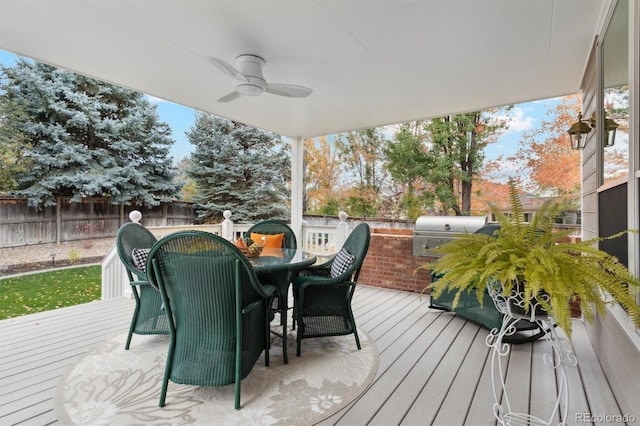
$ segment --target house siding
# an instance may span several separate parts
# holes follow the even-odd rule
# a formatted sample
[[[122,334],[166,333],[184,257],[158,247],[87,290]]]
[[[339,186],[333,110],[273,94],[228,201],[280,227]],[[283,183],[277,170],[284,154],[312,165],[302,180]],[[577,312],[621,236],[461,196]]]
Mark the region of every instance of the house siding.
[[[589,338],[619,405],[621,412],[632,416],[636,419],[640,419],[640,338],[619,307],[613,307],[605,317],[596,316],[593,326],[586,327]],[[601,152],[598,148],[596,132],[592,132],[582,156],[582,213],[583,238],[588,239],[599,236],[598,221],[599,217],[598,200],[598,191],[602,190],[599,169],[602,162],[600,158]],[[632,30],[635,34],[633,41],[636,45],[629,49],[630,59],[633,68],[630,73],[635,79],[630,81],[630,155],[637,151],[638,147],[638,87],[638,50],[639,46],[638,35],[640,23],[640,0],[631,0],[631,11],[634,15]],[[600,98],[601,88],[599,69],[599,55],[596,42],[586,68],[582,86],[584,116],[589,117],[596,109],[597,103]],[[629,197],[630,203],[628,208],[629,216],[634,215],[629,223],[638,223],[636,201],[638,197]],[[638,275],[637,258],[637,250],[630,250],[630,268]],[[637,185],[632,176],[630,180],[631,191],[636,191]],[[637,236],[635,241],[629,248],[637,247]],[[637,164],[638,160],[630,157]]]

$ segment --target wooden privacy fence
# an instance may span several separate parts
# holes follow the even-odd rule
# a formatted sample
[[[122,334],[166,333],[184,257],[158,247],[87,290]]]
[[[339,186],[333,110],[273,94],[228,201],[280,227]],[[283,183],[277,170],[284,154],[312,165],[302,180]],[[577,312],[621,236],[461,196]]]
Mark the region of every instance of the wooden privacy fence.
[[[87,198],[78,203],[70,203],[70,197],[58,197],[56,206],[38,209],[29,207],[25,198],[0,197],[0,248],[49,243],[56,243],[97,238],[115,237],[119,227],[128,220],[129,211],[138,210],[144,214],[146,226],[168,226],[193,224],[196,218],[192,203],[163,203],[156,207],[148,208],[134,204],[127,206],[110,204],[107,198]]]

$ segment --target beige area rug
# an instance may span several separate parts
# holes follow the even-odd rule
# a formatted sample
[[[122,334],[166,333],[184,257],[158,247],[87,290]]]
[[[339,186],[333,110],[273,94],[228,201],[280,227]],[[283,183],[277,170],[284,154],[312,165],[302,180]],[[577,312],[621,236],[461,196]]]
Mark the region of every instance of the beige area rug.
[[[378,371],[378,355],[375,345],[365,333],[359,332],[363,350],[357,351],[353,335],[302,340],[302,357],[295,357],[295,332],[289,332],[289,364],[283,364],[280,339],[274,336],[270,356],[270,366],[265,368],[263,359],[259,360],[250,374],[242,381],[241,410],[233,409],[234,385],[218,387],[204,387],[181,385],[169,382],[166,406],[161,409],[158,404],[168,345],[168,336],[146,336],[134,335],[130,350],[124,351],[125,333],[93,349],[77,362],[61,379],[54,398],[55,411],[61,424],[86,425],[194,424],[207,425],[312,425],[330,416],[357,398],[369,385]]]

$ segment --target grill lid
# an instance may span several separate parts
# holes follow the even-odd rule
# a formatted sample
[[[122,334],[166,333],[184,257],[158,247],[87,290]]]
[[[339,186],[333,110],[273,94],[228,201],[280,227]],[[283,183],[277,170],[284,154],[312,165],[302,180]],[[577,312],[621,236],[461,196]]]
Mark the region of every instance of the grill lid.
[[[413,242],[413,255],[436,257],[440,255],[432,251],[441,245],[457,238],[458,234],[466,232],[473,233],[487,223],[487,218],[483,216],[421,216],[416,221]]]
[[[483,226],[487,223],[487,218],[484,216],[421,216],[416,220],[415,227],[415,234],[454,233],[463,233],[465,232],[472,233]]]

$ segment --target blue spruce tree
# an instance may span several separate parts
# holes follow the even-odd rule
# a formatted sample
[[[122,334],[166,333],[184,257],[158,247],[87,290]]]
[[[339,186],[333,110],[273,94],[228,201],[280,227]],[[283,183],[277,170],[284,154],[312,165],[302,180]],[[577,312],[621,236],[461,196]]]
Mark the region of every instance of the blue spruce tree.
[[[209,222],[216,222],[222,219],[222,213],[226,210],[232,211],[234,220],[238,222],[253,222],[264,219],[273,219],[290,220],[288,184],[290,180],[290,158],[280,137],[272,133],[236,122],[200,112],[191,130],[187,134],[189,140],[195,147],[195,151],[191,154],[188,174],[196,183],[198,190],[199,216]]]
[[[8,101],[15,102],[24,113],[24,118],[17,126],[24,138],[24,158],[30,165],[17,176],[18,190],[14,194],[27,197],[31,206],[54,205],[57,196],[70,196],[72,202],[78,202],[83,197],[108,197],[113,204],[138,204],[153,206],[176,195],[179,191],[173,181],[174,173],[168,151],[173,143],[169,126],[160,121],[155,107],[139,93],[44,64],[21,59],[12,67],[2,69],[3,78],[1,90]]]

